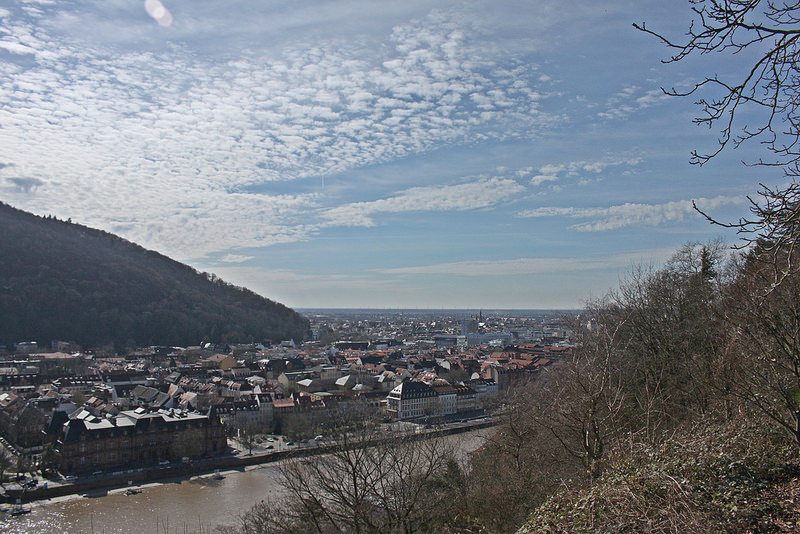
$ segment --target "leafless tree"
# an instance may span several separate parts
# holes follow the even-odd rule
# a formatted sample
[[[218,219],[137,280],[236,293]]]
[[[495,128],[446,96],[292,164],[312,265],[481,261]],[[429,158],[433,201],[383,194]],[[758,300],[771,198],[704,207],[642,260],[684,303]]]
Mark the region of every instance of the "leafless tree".
[[[774,279],[770,289],[781,282],[786,276],[797,271],[794,252],[800,235],[800,185],[796,182],[800,173],[800,49],[797,42],[800,37],[800,2],[749,0],[691,0],[693,20],[684,39],[674,40],[646,27],[645,23],[633,24],[636,28],[660,39],[674,52],[664,63],[678,62],[693,56],[712,54],[737,57],[741,66],[739,76],[729,80],[710,73],[687,90],[665,89],[667,95],[696,97],[702,112],[694,122],[712,127],[721,125],[717,149],[707,152],[693,151],[691,162],[702,165],[730,146],[737,146],[749,140],[760,142],[770,156],[747,164],[782,167],[790,181],[789,185],[769,187],[762,184],[757,197],[749,199],[752,216],[733,223],[722,223],[698,209],[710,222],[737,229],[743,239],[743,248],[759,241],[762,247],[761,261],[771,261]],[[755,122],[744,123],[742,117],[746,115],[751,122],[754,115],[761,118]]]
[[[691,244],[684,247],[661,269],[637,268],[611,297],[606,309],[607,320],[619,324],[617,351],[613,359],[623,382],[622,386],[627,396],[626,419],[632,419],[630,426],[644,432],[646,440],[651,441],[692,415],[708,413],[722,407],[726,384],[717,380],[727,377],[719,371],[727,344],[726,332],[719,312],[722,305],[721,294],[725,274],[724,249],[718,242],[707,245]]]
[[[758,163],[781,165],[796,173],[800,159],[798,140],[800,136],[800,81],[796,68],[798,57],[797,41],[800,36],[800,5],[796,2],[784,2],[753,0],[690,0],[693,17],[685,40],[677,42],[647,28],[645,23],[633,25],[638,29],[657,37],[675,52],[665,63],[678,62],[690,56],[713,53],[742,55],[742,72],[738,79],[731,81],[720,79],[716,74],[707,76],[685,92],[674,89],[664,90],[667,94],[679,96],[698,95],[702,90],[714,88],[721,90],[720,96],[708,98],[701,96],[698,102],[702,109],[702,115],[695,119],[695,123],[713,126],[720,122],[722,126],[718,149],[707,153],[693,152],[693,163],[703,164],[718,154],[729,144],[736,146],[749,139],[759,139],[774,156],[772,161],[762,160]],[[763,114],[763,123],[755,127],[744,125],[738,128],[737,121],[744,108],[755,108]]]
[[[476,522],[490,532],[515,532],[533,510],[545,500],[550,493],[556,490],[563,480],[585,478],[586,472],[582,463],[568,453],[548,427],[537,421],[537,417],[552,405],[552,399],[542,386],[552,373],[558,373],[556,365],[545,374],[527,384],[518,384],[508,393],[504,407],[498,414],[499,424],[488,437],[486,444],[470,457],[470,468],[467,474],[467,488],[471,505],[469,509]]]
[[[574,359],[560,362],[549,378],[540,385],[543,397],[547,400],[545,406],[531,414],[533,420],[552,434],[567,454],[579,462],[591,481],[599,476],[611,441],[619,439],[622,427],[621,415],[624,397],[620,375],[614,367],[619,347],[618,336],[621,324],[615,321],[597,320],[600,310],[594,310],[595,320],[593,330],[577,328],[579,344]]]
[[[240,431],[239,438],[240,443],[248,449],[248,454],[252,455],[252,449],[257,443],[258,435],[260,434],[258,425],[249,421],[239,426]]]
[[[6,453],[5,450],[0,448],[0,485],[3,485],[6,471],[12,466],[12,461]]]
[[[355,415],[343,411],[340,415],[338,428],[329,434],[336,445],[330,452],[320,456],[298,458],[287,461],[282,468],[282,483],[288,497],[280,502],[264,502],[242,517],[242,530],[247,533],[266,532],[294,532],[413,533],[433,530],[432,524],[441,516],[436,513],[437,506],[450,497],[440,490],[454,459],[454,453],[447,441],[440,439],[424,439],[410,433],[390,433],[375,421],[367,421],[361,414]]]
[[[18,478],[22,474],[30,472],[31,467],[31,462],[29,457],[22,454],[16,455],[16,462],[15,466]]]
[[[687,57],[707,54],[736,55],[742,70],[733,80],[724,80],[715,74],[704,77],[686,91],[670,89],[664,93],[677,96],[697,96],[703,113],[694,122],[711,126],[722,125],[718,148],[708,153],[693,152],[692,162],[703,165],[730,145],[735,147],[750,140],[760,142],[768,156],[746,164],[781,167],[789,180],[789,184],[771,187],[762,184],[755,199],[750,198],[751,216],[727,225],[702,212],[711,222],[736,229],[743,238],[742,247],[747,249],[736,280],[728,286],[725,315],[732,334],[729,345],[728,369],[738,378],[737,387],[731,389],[792,435],[800,445],[800,368],[800,252],[797,247],[800,236],[800,55],[800,2],[769,0],[691,0],[693,20],[684,39],[676,41],[646,27],[644,23],[635,27],[662,40],[674,52],[666,63],[683,61]],[[756,123],[743,124],[745,113],[749,121],[758,116]]]
[[[739,368],[739,384],[735,391],[790,435],[800,446],[800,279],[796,275],[785,278],[781,284],[773,287],[770,269],[754,258],[760,253],[757,249],[750,253],[742,266],[739,278],[730,287],[727,306],[729,317],[734,333],[736,364]],[[772,287],[770,291],[765,293],[764,287]]]

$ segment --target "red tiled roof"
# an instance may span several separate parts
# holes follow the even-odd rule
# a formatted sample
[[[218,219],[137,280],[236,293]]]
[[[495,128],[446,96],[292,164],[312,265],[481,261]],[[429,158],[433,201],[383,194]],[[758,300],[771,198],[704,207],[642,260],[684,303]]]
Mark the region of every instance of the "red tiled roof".
[[[281,399],[273,399],[273,408],[289,408],[294,406],[294,400],[290,398],[285,398]]]

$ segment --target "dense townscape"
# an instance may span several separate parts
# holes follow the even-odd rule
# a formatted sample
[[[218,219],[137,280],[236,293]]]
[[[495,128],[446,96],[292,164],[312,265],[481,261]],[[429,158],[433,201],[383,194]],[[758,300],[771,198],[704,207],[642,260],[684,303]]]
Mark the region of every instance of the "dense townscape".
[[[530,5],[321,2],[218,5],[174,2],[147,0],[138,18],[119,2],[78,5],[22,0],[1,8],[0,65],[7,79],[0,136],[11,149],[0,163],[0,476],[0,532],[125,532],[247,534],[450,534],[533,533],[766,534],[800,532],[800,1],[690,0],[689,25],[659,2],[560,5],[541,1]],[[668,103],[690,95],[700,109],[693,122],[717,130],[717,144],[691,150],[692,171],[671,167],[675,150],[698,140],[669,125],[685,111]],[[621,17],[652,19],[624,26],[668,52],[658,69],[619,32]],[[744,170],[731,171],[731,148],[739,148]],[[262,291],[307,307],[295,309],[260,295]],[[723,235],[700,231],[698,220]]]
[[[528,380],[570,350],[570,330],[558,314],[533,313],[523,314],[416,312],[336,312],[311,311],[313,341],[298,343],[290,340],[271,347],[260,344],[141,348],[128,354],[115,354],[101,348],[81,350],[67,342],[54,342],[45,350],[35,342],[20,342],[3,354],[0,369],[0,431],[5,444],[4,470],[22,472],[38,469],[44,473],[83,474],[230,453],[226,435],[251,445],[256,436],[283,434],[296,441],[322,435],[327,415],[354,405],[370,407],[386,421],[440,422],[484,414],[495,396],[517,382]]]

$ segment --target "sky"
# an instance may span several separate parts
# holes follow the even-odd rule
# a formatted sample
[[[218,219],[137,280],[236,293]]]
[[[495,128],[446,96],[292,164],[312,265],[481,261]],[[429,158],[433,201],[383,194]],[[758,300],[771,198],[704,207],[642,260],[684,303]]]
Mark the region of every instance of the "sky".
[[[705,220],[692,209],[692,201],[721,221],[734,221],[748,213],[747,199],[761,184],[780,185],[785,181],[779,169],[742,165],[759,157],[757,143],[726,151],[702,167],[690,164],[690,152],[716,150],[719,131],[691,123],[700,113],[694,98],[667,97],[660,88],[686,89],[709,73],[736,80],[747,59],[706,56],[664,65],[669,51],[655,38],[631,27],[636,22],[680,40],[690,21],[689,2],[653,0],[398,1],[312,0],[102,0],[96,1],[0,0],[0,201],[18,208],[103,229],[292,307],[572,309],[608,294],[636,265],[659,266],[684,244],[719,239],[733,244],[736,235]]]

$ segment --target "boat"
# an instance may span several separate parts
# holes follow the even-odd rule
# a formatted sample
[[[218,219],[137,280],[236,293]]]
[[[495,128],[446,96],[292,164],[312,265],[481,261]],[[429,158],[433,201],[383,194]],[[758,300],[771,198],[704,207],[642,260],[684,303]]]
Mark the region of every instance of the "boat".
[[[125,495],[134,495],[142,493],[142,490],[137,488],[129,488],[125,491]]]
[[[19,503],[17,503],[7,512],[13,516],[17,516],[29,513],[31,512],[31,507],[29,506],[26,507]]]

